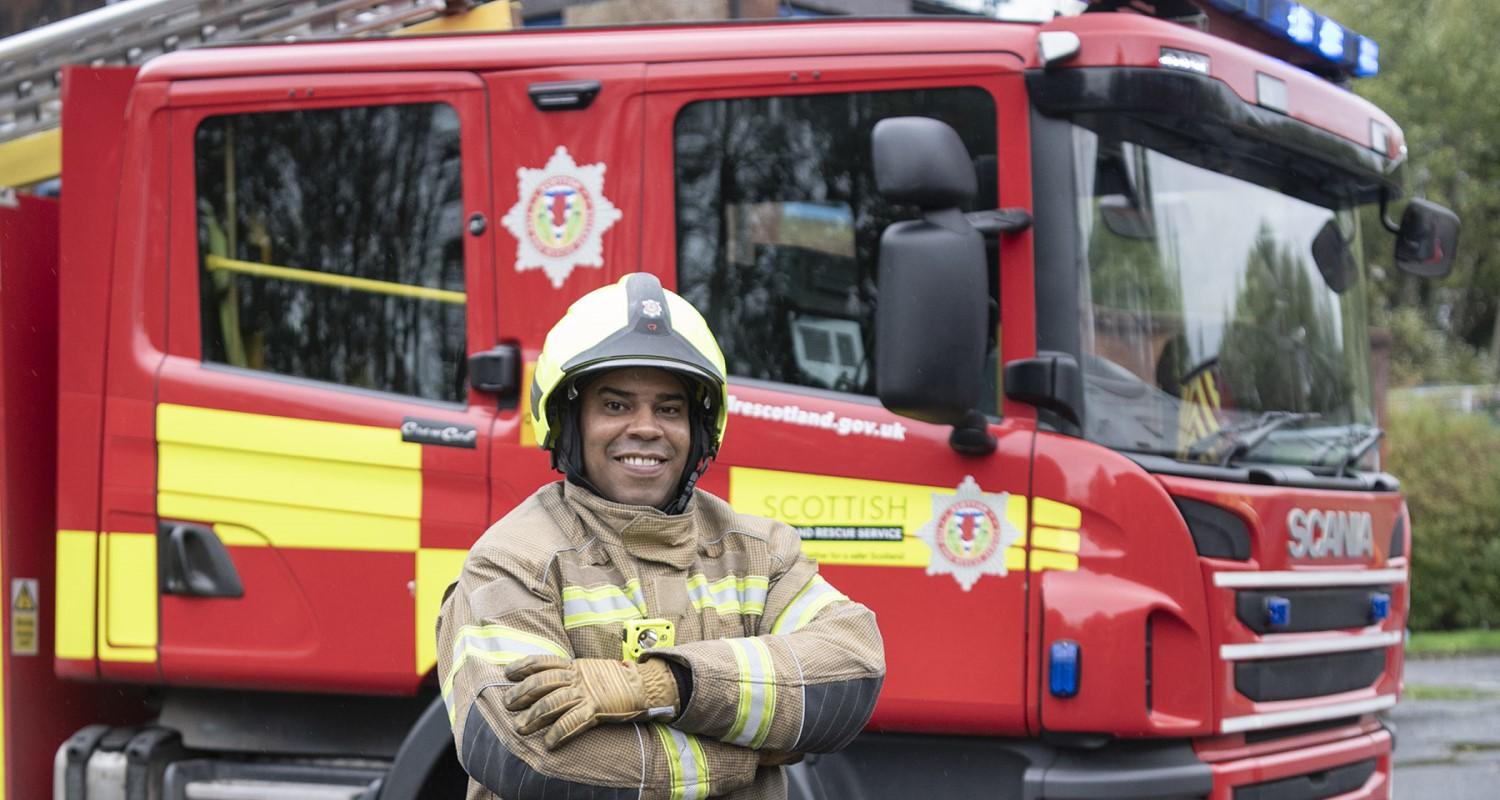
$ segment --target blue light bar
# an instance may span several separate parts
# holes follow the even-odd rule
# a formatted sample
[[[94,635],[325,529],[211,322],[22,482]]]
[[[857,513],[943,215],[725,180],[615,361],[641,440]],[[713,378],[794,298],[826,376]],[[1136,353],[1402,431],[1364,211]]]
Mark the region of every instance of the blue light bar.
[[[1078,694],[1080,679],[1080,647],[1075,641],[1061,640],[1053,643],[1050,648],[1049,671],[1049,691],[1055,696],[1061,698],[1071,698]]]
[[[1369,618],[1371,623],[1377,623],[1384,620],[1389,617],[1390,611],[1390,594],[1382,592],[1379,592],[1370,594],[1369,603]]]
[[[1354,77],[1370,77],[1379,73],[1379,46],[1373,40],[1349,30],[1334,19],[1318,14],[1296,0],[1206,0],[1209,4],[1233,16],[1249,21],[1268,34],[1301,48],[1342,73]]]

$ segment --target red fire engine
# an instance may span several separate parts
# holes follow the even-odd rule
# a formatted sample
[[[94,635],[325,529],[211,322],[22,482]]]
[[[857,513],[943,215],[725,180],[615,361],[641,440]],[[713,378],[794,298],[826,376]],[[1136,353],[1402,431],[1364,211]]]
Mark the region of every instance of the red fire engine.
[[[1175,21],[1123,10],[1028,24],[967,20],[855,20],[576,30],[184,50],[133,68],[70,68],[62,90],[62,200],[11,193],[0,211],[0,355],[3,359],[4,797],[79,797],[437,798],[462,786],[436,685],[433,625],[440,599],[477,534],[553,475],[527,424],[529,372],[547,330],[574,298],[634,270],[651,271],[703,311],[723,345],[733,385],[726,448],[700,485],[744,510],[793,523],[834,584],[878,612],[890,670],[870,730],[847,750],[791,769],[794,797],[1379,798],[1390,795],[1392,734],[1377,716],[1399,696],[1408,594],[1409,519],[1395,480],[1380,470],[1365,313],[1360,210],[1396,197],[1406,146],[1392,119],[1339,84],[1378,68],[1375,44],[1294,2],[1156,2]],[[1429,276],[1451,264],[1458,222],[1446,209],[1411,200],[1398,227],[1397,262]]]

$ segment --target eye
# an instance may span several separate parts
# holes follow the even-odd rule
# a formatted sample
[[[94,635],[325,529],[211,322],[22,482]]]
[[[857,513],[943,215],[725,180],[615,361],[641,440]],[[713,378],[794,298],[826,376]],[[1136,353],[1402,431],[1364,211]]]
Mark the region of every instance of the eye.
[[[607,411],[614,412],[620,412],[626,410],[627,408],[625,404],[617,400],[604,400],[604,407]]]
[[[662,406],[658,408],[658,413],[670,417],[676,417],[682,415],[682,406],[671,405],[669,406]]]

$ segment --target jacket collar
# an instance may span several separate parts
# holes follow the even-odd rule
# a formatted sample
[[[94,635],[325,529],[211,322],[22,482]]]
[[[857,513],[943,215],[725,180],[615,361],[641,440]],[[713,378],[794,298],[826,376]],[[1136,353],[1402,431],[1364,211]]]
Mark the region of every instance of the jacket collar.
[[[611,501],[569,481],[564,481],[563,496],[568,506],[576,512],[590,534],[597,536],[603,541],[623,546],[632,556],[684,569],[691,565],[697,554],[698,503],[690,502],[687,510],[680,514],[669,515],[653,507],[623,504]]]

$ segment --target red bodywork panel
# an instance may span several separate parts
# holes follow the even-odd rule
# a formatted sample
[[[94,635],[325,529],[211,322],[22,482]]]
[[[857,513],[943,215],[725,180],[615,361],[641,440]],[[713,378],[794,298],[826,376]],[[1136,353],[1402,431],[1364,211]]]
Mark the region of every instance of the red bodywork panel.
[[[421,558],[463,551],[493,521],[554,476],[515,406],[471,390],[464,403],[430,404],[203,364],[194,147],[198,124],[211,116],[384,102],[446,102],[456,108],[462,129],[463,213],[489,225],[463,240],[469,354],[512,343],[534,364],[547,330],[577,296],[641,269],[675,288],[678,253],[672,135],[677,114],[686,104],[712,98],[961,86],[982,88],[996,100],[1000,205],[1033,209],[1029,113],[1023,71],[1035,67],[1039,31],[1077,32],[1083,50],[1061,67],[1156,66],[1161,45],[1209,54],[1213,75],[1253,104],[1257,70],[1285,80],[1292,116],[1364,145],[1373,119],[1391,132],[1389,157],[1401,155],[1401,132],[1378,108],[1291,67],[1198,32],[1129,14],[1093,14],[1034,26],[987,23],[878,21],[585,31],[249,47],[174,53],[135,70],[69,70],[65,91],[67,194],[59,236],[48,203],[27,200],[23,212],[42,221],[0,257],[47,264],[51,242],[61,241],[61,313],[13,308],[9,270],[0,291],[6,377],[33,359],[57,369],[56,419],[37,420],[36,431],[58,431],[56,520],[17,511],[17,495],[38,496],[33,509],[51,509],[47,485],[15,483],[17,453],[51,447],[44,439],[17,445],[17,383],[4,384],[6,478],[5,575],[37,569],[46,588],[56,530],[155,535],[160,521],[161,409],[206,409],[247,418],[310,421],[335,429],[398,428],[408,414],[478,429],[476,448],[421,447],[418,533],[406,546],[363,550],[354,531],[338,546],[230,541],[228,552],[247,590],[243,599],[161,596],[154,660],[56,660],[58,676],[126,683],[384,694],[415,694],[433,679],[418,652]],[[1005,398],[992,456],[959,456],[948,444],[949,429],[901,419],[869,400],[741,380],[730,387],[738,401],[905,427],[900,441],[845,436],[738,414],[703,488],[732,499],[740,476],[758,473],[868,482],[950,492],[971,476],[984,492],[1068,505],[1082,514],[1073,570],[1045,568],[1032,538],[1021,539],[1025,567],[980,578],[971,588],[917,565],[829,564],[829,580],[876,611],[886,639],[889,673],[872,725],[877,730],[1022,737],[1048,732],[1108,733],[1123,737],[1197,737],[1223,788],[1377,756],[1383,765],[1364,797],[1385,792],[1390,738],[1367,722],[1259,748],[1217,732],[1220,719],[1305,706],[1311,701],[1255,705],[1239,695],[1219,647],[1259,641],[1235,619],[1234,591],[1214,586],[1214,575],[1231,571],[1386,567],[1387,531],[1404,510],[1398,495],[1322,492],[1155,476],[1118,453],[1078,439],[1037,431],[1035,409]],[[539,168],[562,147],[581,165],[607,164],[604,192],[622,217],[602,238],[602,267],[577,267],[563,282],[517,266],[518,241],[501,226],[502,215],[522,204],[520,171]],[[1292,506],[1368,510],[1375,520],[1376,555],[1367,564],[1288,563],[1284,519]],[[1032,232],[1000,237],[1001,362],[1035,356],[1037,319]],[[1172,495],[1198,498],[1238,513],[1253,533],[1254,551],[1248,564],[1200,558]],[[1046,647],[1060,638],[1077,641],[1085,652],[1079,696],[1061,700],[1047,691]],[[585,110],[539,111],[528,93],[533,84],[596,79],[604,88]],[[57,328],[61,355],[9,334],[17,314]],[[102,715],[88,709],[49,716],[39,750],[49,756],[62,734]],[[46,660],[6,666],[7,725],[15,731],[15,685]],[[1395,693],[1402,659],[1396,646],[1380,683],[1342,700]],[[1380,631],[1401,631],[1408,599],[1402,582]],[[172,520],[214,526],[207,514]]]

